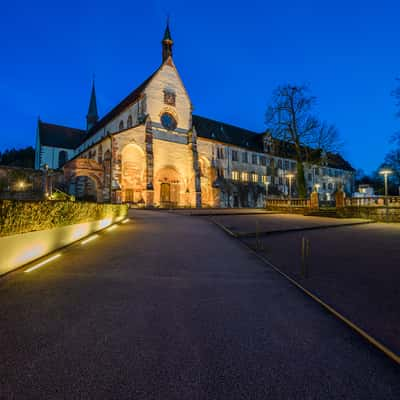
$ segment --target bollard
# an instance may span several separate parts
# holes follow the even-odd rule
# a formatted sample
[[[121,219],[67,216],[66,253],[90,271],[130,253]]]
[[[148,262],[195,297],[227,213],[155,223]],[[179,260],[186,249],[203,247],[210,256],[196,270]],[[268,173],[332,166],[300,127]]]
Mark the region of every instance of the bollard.
[[[301,277],[306,278],[310,277],[309,276],[309,267],[310,247],[310,241],[304,237],[302,237],[301,248],[301,268],[300,273]]]
[[[258,226],[258,222],[256,219],[256,233],[255,231],[256,235],[256,249],[258,252],[259,248],[259,241]]]

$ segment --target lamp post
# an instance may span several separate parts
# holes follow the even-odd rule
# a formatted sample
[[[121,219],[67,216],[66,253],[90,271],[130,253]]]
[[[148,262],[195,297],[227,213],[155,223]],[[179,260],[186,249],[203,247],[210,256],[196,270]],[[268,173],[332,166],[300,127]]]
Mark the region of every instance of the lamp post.
[[[384,176],[385,191],[385,195],[387,198],[388,192],[388,175],[392,174],[392,171],[389,169],[383,169],[379,171],[379,174]]]
[[[268,183],[268,177],[266,177],[266,183],[265,181],[266,191],[266,195],[265,200],[266,198],[266,208],[268,205],[268,187],[270,183],[269,181]]]
[[[384,176],[385,193],[385,197],[386,215],[386,222],[388,222],[388,217],[389,219],[388,212],[388,174],[389,176],[392,172],[390,169],[386,168],[383,169],[379,171],[379,175],[380,174]]]
[[[288,178],[289,182],[289,205],[291,205],[292,189],[292,179],[293,179],[295,175],[290,173],[291,174],[287,174],[286,177]]]

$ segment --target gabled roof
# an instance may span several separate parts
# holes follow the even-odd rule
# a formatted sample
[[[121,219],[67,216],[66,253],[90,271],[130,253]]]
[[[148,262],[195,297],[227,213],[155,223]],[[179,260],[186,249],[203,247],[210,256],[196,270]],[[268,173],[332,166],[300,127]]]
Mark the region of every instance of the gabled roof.
[[[162,66],[159,68],[135,89],[116,106],[103,117],[89,130],[85,139],[90,137],[106,125],[125,109],[129,106],[137,101],[140,97],[148,84],[160,69]]]
[[[70,149],[74,149],[80,145],[85,136],[86,131],[79,129],[58,125],[46,123],[39,120],[38,124],[40,143],[45,146],[56,147]]]
[[[192,115],[192,120],[198,136],[205,138],[214,140],[229,144],[232,144],[240,147],[244,147],[254,151],[262,151],[262,134],[232,125],[196,115]]]

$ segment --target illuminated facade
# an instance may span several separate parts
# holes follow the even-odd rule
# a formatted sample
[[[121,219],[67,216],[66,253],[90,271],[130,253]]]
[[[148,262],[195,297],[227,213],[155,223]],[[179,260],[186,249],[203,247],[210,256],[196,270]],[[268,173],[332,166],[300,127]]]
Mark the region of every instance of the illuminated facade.
[[[66,190],[78,197],[99,201],[128,202],[139,205],[167,207],[256,207],[265,205],[266,183],[270,195],[288,194],[287,174],[296,169],[296,162],[287,154],[281,154],[268,136],[192,114],[192,103],[174,64],[172,56],[173,43],[168,25],[162,43],[162,64],[154,73],[102,118],[98,119],[95,90],[93,86],[87,120],[87,130],[83,131],[52,125],[39,121],[37,137],[37,169],[45,162],[53,168],[64,167]],[[324,166],[306,165],[306,178],[311,189],[319,182],[321,193],[331,194],[340,185],[350,192],[352,183],[353,171],[350,165],[339,156],[329,155]],[[41,133],[53,128],[53,135]],[[69,148],[65,149],[64,142],[68,142]]]

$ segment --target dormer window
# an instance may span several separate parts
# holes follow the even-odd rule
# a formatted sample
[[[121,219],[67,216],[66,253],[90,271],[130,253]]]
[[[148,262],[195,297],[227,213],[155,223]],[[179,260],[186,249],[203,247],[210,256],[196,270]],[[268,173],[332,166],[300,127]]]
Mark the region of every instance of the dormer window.
[[[164,103],[171,106],[175,106],[176,104],[176,97],[175,93],[171,90],[164,90]]]
[[[121,120],[119,124],[119,129],[121,132],[124,128],[124,122]]]

